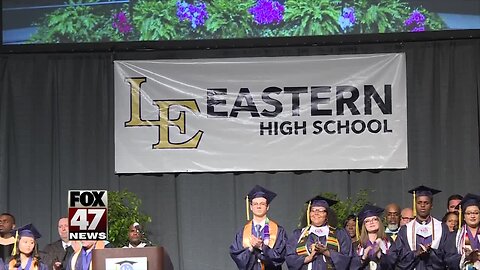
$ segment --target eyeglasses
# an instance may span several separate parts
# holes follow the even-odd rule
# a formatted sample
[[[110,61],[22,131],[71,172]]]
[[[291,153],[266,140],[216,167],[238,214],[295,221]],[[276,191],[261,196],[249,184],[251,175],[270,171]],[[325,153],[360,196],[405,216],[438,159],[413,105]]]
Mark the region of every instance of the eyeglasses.
[[[268,204],[265,202],[262,202],[258,203],[252,203],[252,206],[265,206]]]
[[[409,220],[410,221],[416,219],[413,217],[401,217],[402,220]]]
[[[311,209],[310,212],[315,213],[326,213],[327,211],[323,209]]]
[[[468,215],[479,215],[480,213],[480,212],[476,211],[474,212],[467,212],[463,213],[467,216]]]
[[[365,218],[364,223],[372,223],[380,221],[379,220],[379,218],[375,217],[374,217],[370,219],[366,219]]]
[[[387,216],[395,217],[399,216],[399,213],[395,212],[390,212],[386,214],[388,215]]]

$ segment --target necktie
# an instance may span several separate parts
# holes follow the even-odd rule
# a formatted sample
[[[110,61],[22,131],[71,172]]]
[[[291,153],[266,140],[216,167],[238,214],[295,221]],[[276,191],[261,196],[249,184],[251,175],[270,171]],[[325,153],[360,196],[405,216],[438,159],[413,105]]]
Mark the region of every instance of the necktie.
[[[257,238],[261,237],[260,236],[261,229],[260,231],[261,227],[261,226],[262,225],[259,224],[255,225],[256,235]]]
[[[72,247],[73,246],[67,246],[65,250],[65,253],[63,258],[62,259],[62,268],[65,269],[66,267],[66,261],[68,261],[68,260],[75,251],[74,250]]]

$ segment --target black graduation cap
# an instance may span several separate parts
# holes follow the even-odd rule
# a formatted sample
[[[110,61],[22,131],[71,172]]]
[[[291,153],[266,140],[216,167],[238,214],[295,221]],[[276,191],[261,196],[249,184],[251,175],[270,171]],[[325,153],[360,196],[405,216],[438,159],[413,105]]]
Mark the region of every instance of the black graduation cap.
[[[305,202],[311,207],[317,206],[321,206],[327,208],[328,208],[336,204],[338,201],[320,196],[316,196]]]
[[[417,213],[416,210],[416,198],[419,196],[428,196],[429,198],[433,198],[433,194],[434,195],[442,191],[435,189],[422,185],[407,191],[412,194],[413,194],[413,204],[412,208],[413,210],[413,214],[415,217]]]
[[[382,208],[372,205],[367,204],[359,211],[358,216],[359,219],[362,224],[364,220],[369,217],[375,216],[379,217],[383,214],[384,210],[384,208]]]
[[[250,202],[255,198],[257,198],[262,197],[266,199],[268,204],[275,198],[277,194],[271,191],[270,191],[263,187],[258,185],[257,185],[248,193],[248,197],[247,197]]]
[[[435,189],[422,185],[419,186],[414,188],[408,191],[409,193],[414,194],[416,195],[414,196],[428,196],[431,198],[436,194],[442,191]]]
[[[311,225],[310,224],[310,211],[311,207],[323,207],[327,209],[337,203],[338,201],[331,199],[329,199],[318,195],[314,197],[307,201],[306,200],[307,208],[306,216],[307,222],[307,226]]]
[[[41,238],[41,234],[39,232],[35,227],[33,224],[28,224],[13,230],[14,235],[17,235],[18,232],[18,237],[26,236],[31,237],[35,239]]]
[[[457,207],[461,207],[463,212],[464,212],[467,207],[470,206],[475,205],[479,207],[480,209],[480,196],[475,194],[467,193],[469,194],[466,194]]]

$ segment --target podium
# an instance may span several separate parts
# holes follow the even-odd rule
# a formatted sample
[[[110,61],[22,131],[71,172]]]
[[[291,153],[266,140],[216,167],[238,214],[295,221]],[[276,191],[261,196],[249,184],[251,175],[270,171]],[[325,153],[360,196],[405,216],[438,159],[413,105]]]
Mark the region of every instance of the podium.
[[[124,269],[154,270],[167,270],[168,267],[164,268],[165,252],[163,247],[144,247],[142,248],[116,248],[94,249],[92,255],[92,270],[106,270],[121,269],[122,262],[132,265],[134,268],[129,268],[125,267]],[[145,264],[149,266],[145,268]]]

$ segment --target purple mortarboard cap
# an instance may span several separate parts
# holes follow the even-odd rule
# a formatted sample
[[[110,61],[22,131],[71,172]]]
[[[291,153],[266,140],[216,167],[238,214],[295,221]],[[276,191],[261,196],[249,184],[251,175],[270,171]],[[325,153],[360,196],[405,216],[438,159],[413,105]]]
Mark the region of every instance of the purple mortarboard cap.
[[[321,196],[315,196],[315,197],[311,199],[306,202],[308,204],[310,204],[310,207],[319,207],[319,206],[323,207],[328,208],[336,204],[338,201],[331,199],[326,198]]]
[[[39,232],[34,226],[33,224],[28,224],[14,230],[13,229],[13,233],[16,234],[17,231],[19,237],[25,236],[32,237],[35,239],[41,238],[41,234]]]
[[[255,198],[263,197],[264,198],[268,201],[266,202],[269,203],[275,198],[277,194],[271,191],[264,188],[264,187],[257,185],[248,193],[248,199],[250,202]]]
[[[359,211],[358,216],[358,217],[362,224],[364,220],[365,219],[369,217],[375,216],[379,217],[383,214],[384,210],[385,209],[376,206],[367,204]]]
[[[409,190],[408,192],[412,194],[415,192],[416,197],[421,196],[427,196],[431,198],[436,194],[442,191],[435,189],[422,185]]]
[[[469,194],[466,194],[457,207],[462,207],[462,211],[466,211],[464,210],[469,206],[478,206],[480,209],[480,196],[475,194],[467,193]]]

